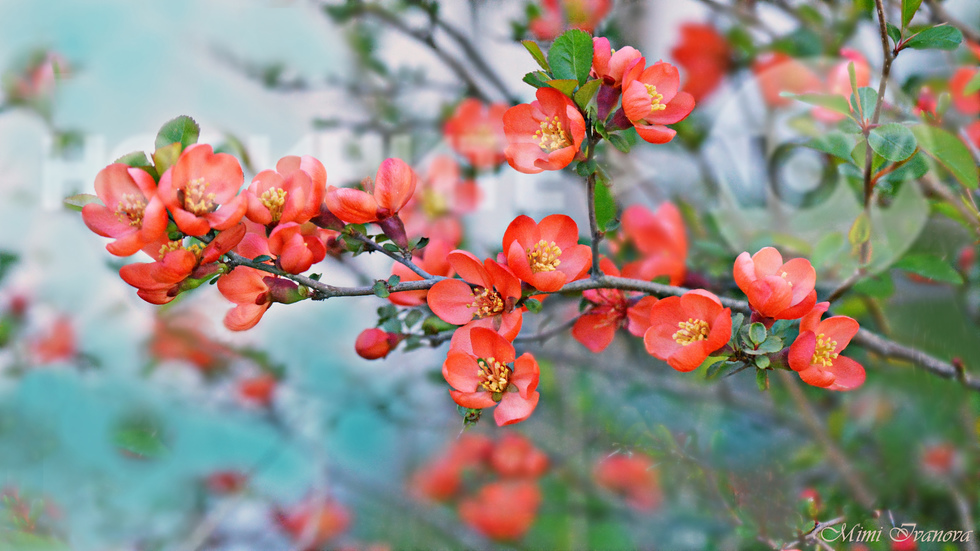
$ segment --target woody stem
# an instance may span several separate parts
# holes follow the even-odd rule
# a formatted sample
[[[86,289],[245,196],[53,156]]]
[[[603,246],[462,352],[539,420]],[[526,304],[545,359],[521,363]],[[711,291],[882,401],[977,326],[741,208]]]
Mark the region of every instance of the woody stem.
[[[591,275],[594,280],[602,276],[599,266],[599,258],[598,245],[603,235],[599,232],[597,221],[595,201],[596,177],[598,169],[591,171],[587,178],[587,204],[590,228],[590,242],[592,257]],[[587,164],[594,160],[596,146],[599,140],[598,134],[595,130],[592,120],[588,121],[589,134]]]

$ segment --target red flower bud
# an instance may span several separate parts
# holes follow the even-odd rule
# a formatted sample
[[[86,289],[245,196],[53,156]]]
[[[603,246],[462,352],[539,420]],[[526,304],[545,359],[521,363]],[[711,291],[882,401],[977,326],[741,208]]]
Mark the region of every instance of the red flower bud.
[[[388,333],[378,328],[372,328],[362,331],[355,341],[355,349],[358,355],[366,359],[372,360],[386,357],[392,348],[391,340]]]

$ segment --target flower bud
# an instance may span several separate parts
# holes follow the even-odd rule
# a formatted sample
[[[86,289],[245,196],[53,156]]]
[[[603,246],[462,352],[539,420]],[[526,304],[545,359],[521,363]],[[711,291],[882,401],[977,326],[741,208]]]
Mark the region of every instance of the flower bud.
[[[378,328],[371,328],[363,330],[355,341],[355,349],[358,355],[366,359],[372,360],[386,357],[392,348],[391,340],[388,333]]]

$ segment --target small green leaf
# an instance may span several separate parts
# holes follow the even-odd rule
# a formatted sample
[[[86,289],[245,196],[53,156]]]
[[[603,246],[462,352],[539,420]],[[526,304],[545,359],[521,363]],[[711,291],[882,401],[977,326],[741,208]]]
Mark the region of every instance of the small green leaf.
[[[162,439],[162,428],[154,418],[140,416],[135,418],[123,421],[112,433],[112,443],[121,450],[137,458],[146,459],[155,458],[166,452],[167,448]]]
[[[558,90],[568,97],[572,97],[575,89],[578,85],[578,81],[569,79],[557,79],[546,81],[549,86]]]
[[[908,254],[898,261],[893,267],[897,269],[913,273],[931,280],[959,285],[963,283],[962,275],[954,269],[949,263],[935,256],[927,254]]]
[[[884,299],[889,297],[893,294],[895,289],[893,280],[887,271],[874,277],[863,279],[854,285],[853,291],[867,296],[873,298]]]
[[[96,195],[83,193],[71,196],[64,199],[63,202],[66,207],[72,210],[78,211],[82,211],[83,207],[88,204],[101,204],[101,200]]]
[[[592,80],[583,85],[576,93],[575,91],[573,98],[576,104],[579,108],[584,110],[589,103],[598,91],[603,81],[596,79],[598,80]]]
[[[886,23],[886,31],[889,37],[892,39],[893,43],[897,45],[901,40],[902,35],[902,31],[894,25],[890,23]]]
[[[411,328],[421,320],[423,313],[421,310],[416,309],[410,311],[406,316],[404,320],[405,326]]]
[[[971,152],[958,137],[941,128],[928,125],[915,125],[911,129],[917,140],[919,147],[930,157],[950,172],[958,182],[968,189],[977,189],[980,178],[980,173]]]
[[[380,298],[388,298],[390,295],[386,282],[382,280],[377,280],[372,288],[373,293]]]
[[[840,95],[834,94],[825,94],[813,93],[795,94],[788,92],[781,92],[780,96],[797,100],[808,104],[826,108],[842,114],[849,115],[851,110],[846,98]]]
[[[756,373],[756,380],[757,386],[760,391],[765,391],[769,389],[769,382],[768,371],[763,369],[758,369]]]
[[[870,119],[873,115],[874,110],[878,99],[878,94],[875,89],[866,86],[858,89],[857,97],[853,94],[851,94],[850,101],[852,105],[860,105],[860,109],[859,113],[866,119]]]
[[[191,117],[185,116],[179,116],[163,124],[156,137],[155,146],[158,150],[174,143],[181,143],[180,151],[181,150],[197,142],[200,134],[200,127]]]
[[[531,40],[523,40],[522,44],[532,56],[539,65],[544,71],[551,71],[545,55],[538,44]]]
[[[760,369],[765,369],[769,367],[771,362],[768,356],[763,355],[755,356],[754,362],[756,366]]]
[[[889,161],[898,162],[906,160],[915,152],[917,144],[915,136],[906,126],[896,123],[889,123],[877,127],[871,130],[868,137],[868,143],[874,151]]]
[[[807,147],[827,153],[850,163],[854,163],[851,157],[851,152],[856,144],[856,140],[852,137],[839,132],[829,132],[814,139],[807,143]]]
[[[423,332],[428,335],[432,335],[455,329],[457,326],[448,323],[444,321],[436,316],[433,315],[426,318],[423,323]]]
[[[902,0],[902,28],[907,28],[917,10],[918,10],[921,4],[922,0]]]
[[[919,50],[931,49],[950,50],[954,50],[959,47],[963,39],[962,33],[956,28],[948,24],[944,24],[928,28],[912,36],[905,42],[904,47]]]
[[[609,134],[609,142],[618,150],[623,153],[630,153],[631,146],[628,140],[619,134]]]
[[[254,258],[253,261],[258,263],[262,263],[271,261],[272,257],[268,255],[261,255]]]
[[[866,242],[870,239],[871,233],[871,224],[870,219],[866,211],[862,211],[858,216],[849,231],[848,236],[849,242],[854,246],[856,246]]]
[[[400,282],[400,276],[396,275],[391,275],[387,281],[387,282],[389,286],[394,286],[399,284]]]
[[[548,53],[548,62],[553,74],[556,79],[576,80],[580,84],[585,84],[591,69],[593,57],[593,44],[591,36],[586,32],[579,30],[570,30],[557,37],[553,43]]]
[[[709,366],[706,372],[705,378],[709,380],[715,378],[723,372],[730,373],[743,366],[742,362],[728,361],[720,361]]]
[[[755,321],[749,328],[749,338],[753,344],[758,345],[762,344],[767,339],[767,331],[765,325]]]
[[[608,187],[598,183],[595,187],[595,205],[597,225],[600,231],[605,231],[611,222],[616,218],[617,210],[617,205]]]
[[[540,313],[542,309],[542,303],[537,299],[529,298],[524,301],[524,305],[530,313]]]
[[[157,173],[161,175],[175,163],[180,156],[182,149],[182,143],[174,143],[158,148],[153,154],[153,159]]]
[[[530,72],[525,75],[522,80],[526,83],[536,88],[547,87],[549,78],[546,74],[539,71]]]
[[[576,167],[576,171],[578,175],[583,177],[587,177],[592,174],[598,169],[598,165],[594,159],[591,159],[587,162],[580,162]]]
[[[136,151],[122,156],[115,160],[114,163],[121,163],[131,167],[138,168],[151,167],[153,165],[144,151]]]

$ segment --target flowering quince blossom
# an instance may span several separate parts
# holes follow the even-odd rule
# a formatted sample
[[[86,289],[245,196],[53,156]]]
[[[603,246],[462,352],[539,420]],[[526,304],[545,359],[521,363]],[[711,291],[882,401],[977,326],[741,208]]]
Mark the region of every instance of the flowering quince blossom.
[[[495,443],[489,438],[481,434],[464,433],[447,449],[437,456],[435,460],[423,467],[412,476],[410,484],[413,493],[421,497],[437,501],[444,501],[454,497],[459,491],[466,473],[482,470],[489,458]]]
[[[828,94],[839,95],[849,98],[857,92],[852,90],[849,73],[849,64],[854,63],[857,88],[868,86],[870,82],[870,66],[864,56],[858,51],[848,48],[843,48],[839,51],[843,60],[832,67],[827,77],[826,89]],[[812,111],[815,118],[824,122],[833,123],[844,119],[845,115],[823,107],[815,107]],[[856,106],[851,105],[851,111],[856,110]]]
[[[798,319],[811,310],[816,302],[816,292],[814,288],[816,280],[815,270],[807,259],[797,258],[784,263],[781,255],[775,248],[766,247],[751,256],[746,252],[741,253],[737,258],[734,265],[734,278],[737,285],[746,295],[753,310],[765,318],[778,319]]]
[[[65,316],[58,316],[45,332],[30,341],[30,347],[31,357],[37,362],[43,364],[70,361],[76,357],[77,353],[76,335],[70,319]]]
[[[503,250],[507,258],[507,265],[517,277],[542,292],[555,292],[562,288],[566,283],[584,278],[587,274],[592,261],[592,254],[589,245],[578,245],[578,228],[573,219],[566,215],[557,214],[544,217],[539,224],[529,217],[522,215],[514,219],[505,231],[503,238]]]
[[[531,441],[517,433],[506,433],[493,447],[489,459],[491,466],[500,476],[514,478],[536,478],[542,476],[549,467],[549,460],[547,455],[535,447]]]
[[[296,302],[305,298],[298,285],[292,281],[268,274],[260,270],[244,266],[237,266],[230,272],[220,277],[217,284],[220,293],[227,299],[237,305],[225,315],[224,324],[229,330],[242,331],[254,327],[273,302],[288,303]]]
[[[623,80],[623,110],[641,138],[648,142],[658,144],[667,143],[676,135],[676,131],[664,125],[680,122],[691,113],[695,105],[695,101],[691,93],[679,91],[679,74],[676,68],[668,63],[660,61],[645,69],[645,58],[640,58],[628,70]]]
[[[681,25],[679,41],[671,51],[671,56],[684,71],[687,77],[682,89],[691,94],[695,101],[699,102],[718,88],[732,64],[732,52],[727,40],[712,25],[700,23],[688,23]]]
[[[401,159],[390,158],[383,161],[377,172],[375,180],[366,179],[363,183],[364,190],[345,188],[328,187],[326,194],[326,204],[329,210],[343,222],[361,224],[373,222],[377,223],[387,230],[392,226],[402,226],[397,217],[398,212],[408,203],[415,191],[418,178],[412,169]],[[400,230],[404,238],[404,227]]]
[[[571,99],[556,89],[545,87],[537,89],[536,101],[511,107],[504,115],[504,127],[508,144],[505,154],[510,165],[521,173],[535,174],[547,170],[559,170],[569,165],[579,152],[586,131],[584,118]]]
[[[594,37],[593,42],[593,61],[591,74],[594,78],[601,79],[604,85],[616,88],[621,88],[626,70],[642,57],[641,53],[633,47],[627,46],[615,51],[612,50],[609,40],[604,37]]]
[[[257,174],[245,193],[248,205],[246,215],[250,221],[269,227],[282,223],[292,222],[301,224],[318,215],[325,192],[326,172],[322,164],[314,158],[309,156],[299,157],[292,156],[282,158],[277,164],[276,170],[266,170]]]
[[[179,361],[188,363],[205,373],[222,368],[233,355],[233,351],[226,346],[210,338],[202,328],[204,321],[199,316],[184,314],[178,317],[159,317],[155,320],[153,333],[148,348],[151,355],[158,361]]]
[[[479,409],[496,406],[493,417],[499,427],[520,422],[528,418],[536,407],[540,396],[536,389],[539,377],[539,368],[537,362],[529,352],[515,359],[514,346],[495,331],[481,327],[475,327],[470,330],[470,339],[461,345],[452,345],[443,366],[443,375],[454,390],[449,391],[455,403],[467,408]]]
[[[463,521],[472,528],[490,539],[502,541],[514,541],[520,539],[534,523],[541,500],[541,491],[535,483],[528,481],[502,481],[488,484],[482,487],[477,494],[461,502],[459,508],[459,514]]]
[[[397,339],[393,339],[393,336],[380,328],[370,328],[362,331],[355,340],[355,350],[359,356],[365,359],[371,360],[383,358],[387,357],[394,345],[397,344]]]
[[[640,511],[650,511],[657,508],[662,501],[662,495],[660,489],[658,472],[652,461],[647,456],[640,454],[627,455],[617,454],[605,458],[596,465],[593,475],[598,485],[616,494],[623,496],[631,507]]]
[[[295,541],[301,541],[308,544],[310,549],[319,548],[347,530],[351,522],[351,515],[347,509],[335,501],[328,499],[307,498],[305,501],[286,510],[276,510],[275,518],[281,528]]]
[[[951,97],[953,106],[962,113],[968,115],[975,115],[980,114],[980,90],[969,94],[965,93],[966,88],[969,83],[980,70],[977,68],[961,67],[955,71],[949,83]]]
[[[322,261],[326,255],[326,248],[321,234],[322,230],[311,223],[298,224],[294,222],[287,222],[278,224],[268,237],[268,247],[270,252],[278,257],[277,262],[280,267],[287,272],[295,274],[303,273],[311,267],[314,263]]]
[[[462,279],[446,279],[436,282],[428,292],[426,300],[433,313],[445,322],[456,325],[473,324],[498,331],[508,339],[514,339],[520,331],[523,317],[521,309],[514,308],[521,295],[520,280],[506,267],[488,258],[482,263],[470,252],[455,249],[448,256],[450,266]],[[454,338],[461,333],[457,331]]]
[[[453,251],[456,246],[440,239],[432,239],[425,248],[413,254],[413,262],[424,271],[434,276],[453,277],[454,271],[449,261],[449,253]],[[426,303],[427,290],[390,293],[389,300],[394,304],[402,306],[418,306]],[[403,264],[396,261],[392,268],[392,275],[398,275],[401,282],[420,281],[422,277]]]
[[[268,407],[271,403],[278,382],[276,378],[268,374],[263,374],[246,378],[239,381],[237,387],[238,393],[241,399],[248,403],[254,404],[261,407]]]
[[[679,297],[674,296],[661,299],[650,308],[651,325],[644,335],[644,343],[648,353],[666,362],[676,370],[684,372],[692,371],[701,365],[709,354],[722,348],[727,344],[731,336],[732,323],[730,308],[724,308],[717,296],[707,291],[701,289],[690,291]]]
[[[597,25],[608,13],[612,7],[612,0],[542,0],[538,15],[529,21],[529,29],[539,40],[552,40],[562,33],[565,29],[574,28],[593,33]]]
[[[237,193],[244,180],[242,169],[235,156],[223,153],[214,153],[209,144],[195,144],[186,148],[173,166],[161,175],[158,192],[179,229],[189,236],[201,236],[207,234],[211,229],[224,230],[236,225],[246,213],[248,206],[247,195]]]
[[[764,100],[771,107],[785,107],[791,105],[794,100],[780,95],[784,92],[797,94],[807,92],[814,92],[821,89],[820,79],[816,73],[800,61],[782,52],[769,52],[756,58],[752,68]]]
[[[103,205],[93,203],[84,206],[82,212],[83,221],[94,232],[103,237],[111,237],[117,239],[106,247],[109,252],[117,256],[128,256],[134,254],[147,245],[156,242],[164,235],[168,223],[167,212],[157,193],[157,186],[153,179],[146,171],[115,162],[100,171],[95,180],[95,191]]]
[[[821,321],[821,317],[829,308],[829,302],[821,302],[802,318],[800,324],[800,334],[791,346],[789,352],[789,365],[793,370],[798,372],[802,380],[808,384],[833,390],[845,391],[860,387],[865,382],[865,372],[863,367],[855,361],[840,355],[860,328],[856,320],[846,316],[834,316]]]
[[[572,336],[580,343],[594,353],[602,352],[613,341],[617,328],[626,327],[633,336],[641,337],[650,326],[649,310],[658,298],[647,296],[637,299],[623,291],[614,289],[596,289],[583,291],[583,297],[593,305],[579,317],[572,329]],[[620,272],[609,258],[601,258],[600,267],[604,274],[619,277]]]
[[[453,114],[444,125],[444,135],[452,148],[478,170],[485,170],[494,168],[505,161],[504,149],[506,145],[506,138],[504,131],[503,117],[508,107],[505,103],[495,103],[487,105],[475,98],[468,98],[460,102]]]
[[[627,263],[622,270],[625,277],[651,281],[662,276],[668,276],[670,285],[682,285],[686,275],[686,261],[688,253],[688,244],[686,228],[680,210],[672,202],[663,202],[654,213],[642,205],[633,205],[625,209],[622,215],[622,228],[629,242],[633,244],[643,257],[639,260]]]
[[[400,215],[405,225],[406,233],[410,236],[437,236],[442,240],[451,242],[454,248],[462,241],[463,231],[461,216],[477,209],[481,196],[481,190],[475,181],[462,179],[459,166],[450,156],[440,155],[434,158],[430,164],[426,176],[422,178],[414,194]]]

